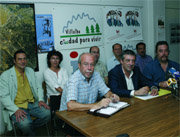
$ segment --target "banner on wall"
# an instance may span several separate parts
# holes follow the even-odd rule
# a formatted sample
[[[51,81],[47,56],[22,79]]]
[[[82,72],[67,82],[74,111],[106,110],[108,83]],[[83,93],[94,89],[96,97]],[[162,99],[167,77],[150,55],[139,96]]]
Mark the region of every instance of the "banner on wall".
[[[142,33],[141,14],[141,10],[140,8],[130,7],[111,7],[107,6],[109,7],[104,7],[103,19],[104,27],[104,38],[105,42],[124,41],[138,40],[142,40]]]
[[[101,7],[91,6],[87,6],[87,5],[83,7],[82,5],[80,6],[76,5],[64,6],[62,8],[61,4],[59,8],[58,6],[53,9],[54,10],[53,14],[54,18],[54,27],[59,29],[55,29],[55,33],[56,49],[72,49],[88,47],[95,45],[97,46],[102,45],[103,40],[102,33],[102,12]]]
[[[62,66],[67,69],[67,70],[69,74],[70,75],[75,72],[78,68],[78,59],[81,54],[87,52],[89,52],[89,47],[84,47],[86,48],[74,49],[67,49],[67,50],[65,49],[60,51],[63,55],[63,57]],[[100,56],[99,60],[102,60],[100,61],[105,62],[105,60],[104,55],[103,57],[105,51],[104,46],[99,46],[100,52]]]
[[[37,15],[36,16],[36,27],[37,43],[37,48],[39,53],[42,53],[52,51],[54,48],[54,41],[53,24],[52,15],[45,15],[39,14]]]

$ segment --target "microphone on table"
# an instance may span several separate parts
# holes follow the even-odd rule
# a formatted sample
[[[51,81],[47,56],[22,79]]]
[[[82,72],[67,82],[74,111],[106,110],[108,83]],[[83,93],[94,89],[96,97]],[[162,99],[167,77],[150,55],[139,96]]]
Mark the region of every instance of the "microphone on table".
[[[175,68],[170,68],[168,72],[169,79],[167,80],[167,84],[168,86],[173,88],[173,91],[172,91],[174,95],[178,96],[179,98],[179,92],[178,88],[179,88],[180,77],[180,73],[178,70],[177,72]]]
[[[169,69],[168,74],[169,78],[167,82],[167,83],[170,88],[171,85],[174,89],[177,88],[177,81],[179,80],[180,76],[180,72],[178,71],[176,71],[176,69],[172,67],[172,68]]]

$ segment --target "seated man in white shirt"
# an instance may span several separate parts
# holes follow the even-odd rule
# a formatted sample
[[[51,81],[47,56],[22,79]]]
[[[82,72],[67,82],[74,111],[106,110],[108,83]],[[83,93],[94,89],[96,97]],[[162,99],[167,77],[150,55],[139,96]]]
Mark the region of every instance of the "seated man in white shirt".
[[[118,43],[117,43],[113,45],[112,48],[112,49],[114,56],[111,57],[107,62],[107,66],[108,72],[112,69],[117,65],[120,64],[120,58],[122,51],[122,45]]]

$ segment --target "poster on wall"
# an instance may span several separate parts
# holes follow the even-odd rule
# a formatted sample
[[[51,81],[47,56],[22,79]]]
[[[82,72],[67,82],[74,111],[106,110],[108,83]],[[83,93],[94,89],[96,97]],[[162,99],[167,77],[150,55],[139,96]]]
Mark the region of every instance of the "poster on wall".
[[[180,24],[178,23],[172,23],[174,24],[170,24],[170,42],[171,44],[175,44],[180,43]]]
[[[78,59],[81,54],[87,52],[89,52],[89,47],[84,47],[86,48],[74,49],[65,49],[60,51],[63,55],[63,60],[61,65],[68,71],[69,75],[73,74],[78,68]],[[103,56],[105,51],[104,50],[104,46],[99,46],[100,52],[100,56],[99,60],[102,60],[100,61],[105,62],[105,56]]]
[[[0,14],[1,12],[0,21],[0,74],[4,71],[13,66],[13,56],[16,51],[20,49],[22,49],[27,53],[28,65],[37,71],[38,71],[38,60],[37,55],[36,40],[35,27],[34,6],[33,4],[20,4],[12,3],[14,4],[8,3],[4,4],[0,3]]]
[[[52,15],[47,15],[40,14],[36,15],[36,29],[37,41],[37,45],[38,53],[42,53],[52,51],[54,48],[54,39],[53,26],[53,22]]]
[[[138,40],[142,40],[142,33],[141,14],[141,9],[136,7],[112,7],[106,6],[108,7],[104,7],[103,19],[104,27],[104,38],[105,42],[123,41]]]
[[[56,45],[56,49],[73,49],[89,47],[95,45],[97,46],[102,45],[103,40],[102,33],[102,11],[101,7],[92,6],[72,5],[69,6],[65,5],[63,7],[60,5],[54,8],[53,16],[54,18],[54,28],[58,29],[54,30]]]

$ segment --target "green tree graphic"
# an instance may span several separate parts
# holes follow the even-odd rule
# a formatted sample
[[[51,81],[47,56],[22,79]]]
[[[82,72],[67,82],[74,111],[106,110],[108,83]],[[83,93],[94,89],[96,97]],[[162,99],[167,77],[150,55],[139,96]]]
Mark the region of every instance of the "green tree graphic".
[[[100,28],[98,22],[96,25],[96,31],[97,33],[100,32]]]
[[[94,33],[94,27],[95,26],[91,25],[91,33]]]
[[[90,27],[86,26],[86,31],[87,35],[89,32],[89,28]]]

